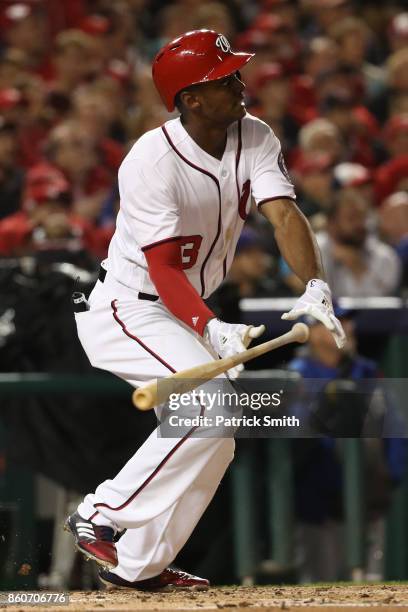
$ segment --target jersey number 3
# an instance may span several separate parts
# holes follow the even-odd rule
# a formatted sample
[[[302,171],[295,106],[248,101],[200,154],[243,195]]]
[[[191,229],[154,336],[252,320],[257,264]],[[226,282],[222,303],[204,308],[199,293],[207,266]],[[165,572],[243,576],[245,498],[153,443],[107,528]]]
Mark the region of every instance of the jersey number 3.
[[[199,249],[201,245],[202,241],[202,236],[198,235],[194,235],[190,236],[184,236],[180,238],[180,243],[182,254],[182,261],[183,269],[188,269],[194,266],[196,262],[198,255]]]

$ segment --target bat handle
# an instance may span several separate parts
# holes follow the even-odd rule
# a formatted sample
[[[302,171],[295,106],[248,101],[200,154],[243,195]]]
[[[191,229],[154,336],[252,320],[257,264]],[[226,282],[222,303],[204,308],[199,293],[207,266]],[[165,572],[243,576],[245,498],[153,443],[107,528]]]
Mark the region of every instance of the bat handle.
[[[150,410],[152,408],[156,405],[157,395],[157,379],[148,384],[133,391],[132,400],[139,410],[144,411]]]
[[[309,338],[309,330],[308,326],[304,323],[300,322],[294,324],[291,330],[293,334],[294,338],[293,340],[298,342],[301,343],[306,343]]]

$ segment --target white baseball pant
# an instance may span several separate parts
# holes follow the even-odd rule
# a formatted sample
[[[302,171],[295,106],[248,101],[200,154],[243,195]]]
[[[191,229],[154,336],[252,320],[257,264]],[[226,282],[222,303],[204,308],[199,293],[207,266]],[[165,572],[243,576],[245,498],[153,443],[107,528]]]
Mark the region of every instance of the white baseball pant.
[[[100,484],[94,493],[88,494],[78,508],[80,515],[97,523],[127,530],[117,544],[119,564],[113,572],[129,581],[143,580],[157,575],[172,562],[189,537],[214,494],[226,469],[233,458],[234,439],[217,437],[197,438],[188,434],[180,438],[160,438],[156,429],[116,476]],[[173,316],[161,303],[138,299],[137,292],[117,282],[108,273],[103,283],[98,281],[89,298],[90,310],[75,314],[79,338],[93,366],[112,372],[136,387],[148,380],[167,376],[171,373],[207,362],[213,357],[196,334]],[[198,415],[200,406],[193,408]],[[112,423],[115,417],[113,406]]]

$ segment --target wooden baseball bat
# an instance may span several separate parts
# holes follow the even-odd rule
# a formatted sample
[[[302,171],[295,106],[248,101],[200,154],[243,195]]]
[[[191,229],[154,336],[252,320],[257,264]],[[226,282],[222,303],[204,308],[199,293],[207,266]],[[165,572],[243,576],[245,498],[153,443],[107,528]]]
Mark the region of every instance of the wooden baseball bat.
[[[133,392],[132,401],[137,408],[143,411],[147,411],[168,400],[169,395],[173,393],[181,394],[187,392],[225,372],[231,368],[292,342],[305,343],[309,338],[309,328],[303,323],[296,323],[290,331],[278,337],[233,356],[211,361],[173,374],[159,381],[156,379],[137,389]]]

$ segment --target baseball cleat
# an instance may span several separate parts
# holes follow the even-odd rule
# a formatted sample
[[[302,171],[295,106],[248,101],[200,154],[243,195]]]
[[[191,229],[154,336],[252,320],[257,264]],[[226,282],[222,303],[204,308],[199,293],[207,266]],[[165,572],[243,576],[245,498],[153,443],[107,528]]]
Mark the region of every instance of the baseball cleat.
[[[162,573],[155,577],[144,580],[132,582],[127,581],[111,572],[103,570],[99,571],[99,578],[108,590],[117,589],[133,589],[143,591],[160,592],[183,591],[203,591],[208,590],[210,584],[208,580],[193,575],[174,568],[166,568]]]
[[[114,541],[115,532],[111,527],[96,525],[90,521],[82,518],[77,511],[68,518],[64,525],[64,530],[69,532],[74,536],[76,548],[84,555],[87,560],[91,559],[95,561],[103,567],[111,569],[117,566],[118,562],[117,553]]]

